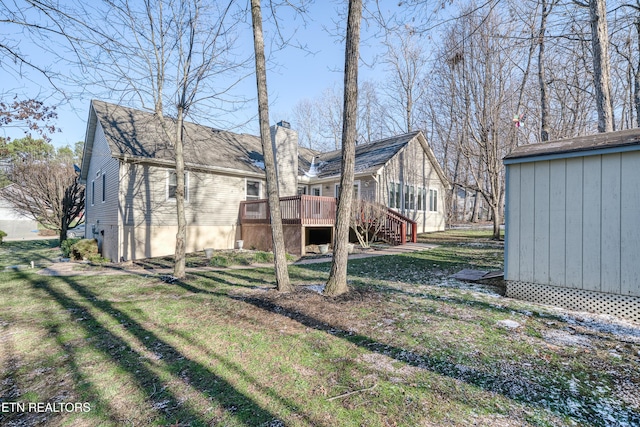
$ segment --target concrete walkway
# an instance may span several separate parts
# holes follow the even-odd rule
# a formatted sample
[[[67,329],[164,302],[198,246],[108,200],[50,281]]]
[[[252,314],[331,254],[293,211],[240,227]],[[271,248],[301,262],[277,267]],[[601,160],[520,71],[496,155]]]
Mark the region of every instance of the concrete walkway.
[[[173,275],[173,269],[166,268],[148,269],[137,267],[128,267],[124,265],[91,266],[86,264],[73,262],[58,262],[38,271],[38,274],[46,276],[84,276],[107,275],[139,275],[143,276],[154,275]],[[434,249],[438,245],[423,244],[419,243],[409,243],[402,246],[392,246],[374,249],[364,252],[356,253],[349,255],[349,260],[416,252]],[[267,267],[271,267],[274,265],[270,263],[268,264],[236,265],[225,267],[206,267],[186,268],[187,273],[198,273],[216,271],[226,271],[236,269],[249,269]],[[303,258],[293,263],[293,265],[300,265],[331,262],[333,257],[329,253],[328,255],[316,258]]]

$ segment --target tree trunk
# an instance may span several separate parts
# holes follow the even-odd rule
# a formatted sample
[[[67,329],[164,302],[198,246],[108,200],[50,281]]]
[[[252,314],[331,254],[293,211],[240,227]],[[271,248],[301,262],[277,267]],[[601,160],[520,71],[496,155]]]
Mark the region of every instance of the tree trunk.
[[[550,10],[547,9],[547,0],[542,0],[541,4],[542,8],[541,20],[539,34],[538,45],[539,49],[538,54],[538,77],[540,89],[541,115],[541,141],[545,142],[549,141],[549,126],[548,122],[549,108],[549,102],[547,92],[546,72],[544,63],[546,28],[546,23]]]
[[[265,167],[270,214],[274,257],[274,261],[277,289],[282,292],[288,292],[293,291],[288,272],[279,197],[275,167],[275,163],[271,141],[269,125],[268,95],[267,90],[266,69],[260,0],[251,0],[251,11],[253,28],[257,86],[260,132]]]
[[[495,240],[500,240],[501,238],[500,234],[501,216],[499,204],[496,206],[491,205],[491,209],[493,218],[493,230],[492,239]]]
[[[175,193],[177,216],[177,221],[178,227],[176,235],[176,242],[174,260],[174,277],[180,279],[185,278],[186,242],[186,225],[185,202],[185,175],[183,145],[183,134],[184,112],[182,106],[178,106],[178,113],[176,122],[175,145],[175,151],[176,195]]]
[[[634,97],[636,113],[637,120],[636,121],[637,126],[640,127],[640,54],[638,57],[638,62],[636,66],[635,77],[634,93]],[[637,37],[638,49],[640,52],[640,17],[637,17],[635,23],[637,33]]]
[[[334,246],[334,255],[329,278],[323,294],[330,296],[336,296],[348,291],[347,279],[348,244],[354,177],[357,110],[359,46],[360,34],[360,25],[362,14],[362,0],[350,0],[348,16],[345,55],[344,96],[342,146],[342,163],[339,198],[337,209],[336,232]]]
[[[594,82],[596,97],[596,104],[598,116],[598,132],[609,132],[614,130],[611,91],[610,68],[609,62],[608,47],[609,39],[608,35],[606,11],[606,0],[589,0],[589,8],[592,39],[592,51],[594,71]]]

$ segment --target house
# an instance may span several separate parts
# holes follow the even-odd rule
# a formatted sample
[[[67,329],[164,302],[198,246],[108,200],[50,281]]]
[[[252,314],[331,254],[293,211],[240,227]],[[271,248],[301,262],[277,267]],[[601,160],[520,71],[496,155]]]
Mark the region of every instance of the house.
[[[0,230],[7,233],[6,240],[13,239],[32,239],[38,235],[38,223],[32,218],[19,211],[7,200],[0,196]]]
[[[126,260],[173,254],[176,230],[174,152],[163,136],[163,130],[153,114],[100,101],[93,100],[90,107],[80,179],[86,183],[86,211],[87,237],[97,238],[103,256],[113,260]],[[237,240],[244,240],[244,246],[269,249],[271,244],[269,226],[264,166],[260,139],[255,136],[225,131],[185,122],[185,164],[187,235],[187,252],[205,248],[234,249]],[[409,221],[412,233],[444,229],[444,194],[448,184],[421,131],[358,146],[356,153],[356,178],[354,190],[359,197],[383,203],[403,222]],[[298,146],[297,133],[283,121],[270,129],[277,166],[277,173],[288,252],[301,254],[310,240],[330,242],[335,218],[335,199],[340,169],[340,152],[318,153]]]
[[[640,247],[640,128],[518,147],[503,160],[506,166],[506,203],[505,276],[508,296],[538,302],[562,306],[573,309],[611,314],[640,321],[640,265],[638,258]]]
[[[38,235],[38,223],[32,218],[19,211],[6,199],[0,194],[0,231],[7,233],[6,239],[29,239]],[[0,159],[0,174],[5,174],[11,169],[11,160],[7,158]]]

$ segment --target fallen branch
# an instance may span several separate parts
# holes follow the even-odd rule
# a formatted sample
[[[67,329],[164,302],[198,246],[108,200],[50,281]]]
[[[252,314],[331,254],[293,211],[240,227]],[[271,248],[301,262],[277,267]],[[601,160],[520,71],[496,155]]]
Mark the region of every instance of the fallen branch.
[[[377,383],[371,387],[352,391],[335,396],[327,399],[327,401],[331,401],[345,397],[350,396],[350,395],[362,392],[367,391],[373,390],[377,385]]]

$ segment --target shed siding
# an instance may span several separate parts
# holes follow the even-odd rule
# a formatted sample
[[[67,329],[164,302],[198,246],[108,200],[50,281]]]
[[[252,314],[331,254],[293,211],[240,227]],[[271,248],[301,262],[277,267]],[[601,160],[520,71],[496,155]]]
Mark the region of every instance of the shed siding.
[[[508,165],[507,208],[507,280],[625,295],[640,296],[640,264],[637,259],[640,247],[640,152],[630,152],[521,163]]]
[[[582,244],[583,258],[582,262],[583,274],[583,289],[596,291],[600,290],[601,248],[601,240],[600,236],[601,230],[602,189],[601,184],[602,183],[601,168],[602,159],[599,155],[594,157],[585,157],[583,163],[584,167],[583,174],[583,198],[584,202],[583,209],[583,239]]]
[[[582,238],[583,234],[582,229],[583,195],[582,184],[583,186],[583,163],[582,158],[566,159],[566,190],[567,198],[565,216],[566,214],[566,244],[565,248],[566,260],[566,282],[565,286],[573,288],[582,288]]]
[[[558,286],[563,286],[565,282],[566,258],[565,248],[566,240],[566,163],[563,159],[559,161],[554,161],[549,163],[549,189],[550,193],[549,204],[549,239],[548,243],[549,253],[549,283]]]
[[[520,207],[520,233],[519,259],[520,281],[532,282],[534,278],[534,238],[535,234],[534,211],[534,192],[535,168],[533,164],[523,164],[521,167],[521,184]]]
[[[601,276],[603,292],[620,294],[621,290],[620,286],[621,234],[621,198],[621,154],[613,154],[608,156],[602,156],[602,216],[601,249],[602,265]]]
[[[506,214],[505,233],[509,235],[505,237],[505,248],[507,252],[505,275],[516,280],[520,280],[518,248],[520,247],[520,222],[521,212],[520,208],[521,182],[521,168],[519,163],[508,168],[508,177],[506,189],[506,200],[510,201]]]
[[[640,152],[634,152],[623,155],[621,161],[621,256],[621,294],[626,295],[640,296],[640,263],[637,258],[640,250]]]
[[[550,207],[549,203],[550,195],[549,177],[550,173],[549,162],[539,162],[535,164],[534,203],[534,263],[535,267],[534,274],[534,282],[548,283],[549,277],[549,271]]]

